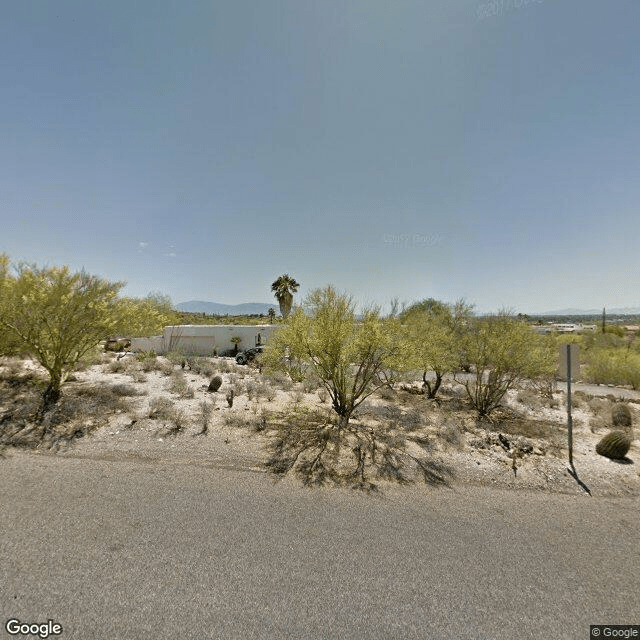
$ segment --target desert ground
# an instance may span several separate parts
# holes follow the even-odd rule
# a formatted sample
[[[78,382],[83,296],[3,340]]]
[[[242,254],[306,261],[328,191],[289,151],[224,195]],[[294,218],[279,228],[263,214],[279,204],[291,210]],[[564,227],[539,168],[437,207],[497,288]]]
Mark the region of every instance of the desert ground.
[[[282,374],[264,375],[254,366],[238,366],[232,358],[186,358],[126,354],[102,354],[99,362],[78,368],[65,385],[59,409],[49,418],[44,437],[37,437],[28,425],[46,377],[37,364],[28,359],[4,358],[0,363],[0,452],[5,457],[24,455],[153,462],[158,464],[260,471],[270,476],[264,467],[273,433],[271,426],[278,416],[297,414],[304,420],[304,410],[331,413],[330,402],[316,379],[295,383]],[[466,403],[463,386],[446,378],[436,401],[420,393],[419,375],[414,383],[409,379],[378,391],[364,402],[353,419],[364,424],[394,423],[396,429],[418,434],[429,443],[428,456],[442,468],[450,470],[442,485],[480,485],[582,495],[585,491],[568,472],[566,397],[560,382],[549,397],[529,387],[510,390],[503,403],[487,420],[480,421]],[[625,460],[615,462],[595,453],[596,444],[611,428],[611,410],[617,399],[612,393],[598,398],[578,391],[573,394],[574,465],[579,478],[594,496],[640,496],[639,446],[635,440]],[[640,403],[627,399],[635,427],[640,419]],[[212,377],[219,374],[223,383],[216,392],[208,389]],[[232,407],[226,396],[234,389]],[[376,483],[384,490],[387,480]]]

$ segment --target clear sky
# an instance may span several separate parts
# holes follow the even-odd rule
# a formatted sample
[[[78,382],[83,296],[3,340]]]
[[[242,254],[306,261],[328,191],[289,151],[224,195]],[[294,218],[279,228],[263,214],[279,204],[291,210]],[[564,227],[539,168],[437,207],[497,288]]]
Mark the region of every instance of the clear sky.
[[[570,307],[590,308],[640,306],[640,3],[636,0],[421,0],[26,0],[4,3],[0,16],[0,218],[2,225],[0,248],[13,260],[68,266],[129,283],[122,293],[139,297],[158,290],[177,302],[198,299],[232,304],[273,301],[270,283],[285,271],[301,282],[298,301],[311,289],[331,283],[362,303],[465,298],[483,312],[508,307],[523,313]]]

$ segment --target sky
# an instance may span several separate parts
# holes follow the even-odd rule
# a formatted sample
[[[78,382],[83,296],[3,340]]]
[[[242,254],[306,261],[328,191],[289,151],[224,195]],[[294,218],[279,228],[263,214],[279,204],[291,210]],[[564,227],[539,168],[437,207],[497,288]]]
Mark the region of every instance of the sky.
[[[464,298],[482,312],[508,308],[524,314],[562,308],[640,307],[640,3],[635,0],[419,0],[188,0],[25,0],[6,3],[0,13],[0,250],[13,260],[88,271],[113,281],[127,281],[121,294],[140,297],[159,291],[177,303],[194,299],[226,303],[275,302],[269,285],[286,272],[300,283],[297,302],[313,289],[331,284],[352,296],[357,304],[387,307],[392,298],[408,303],[431,297],[448,302]]]

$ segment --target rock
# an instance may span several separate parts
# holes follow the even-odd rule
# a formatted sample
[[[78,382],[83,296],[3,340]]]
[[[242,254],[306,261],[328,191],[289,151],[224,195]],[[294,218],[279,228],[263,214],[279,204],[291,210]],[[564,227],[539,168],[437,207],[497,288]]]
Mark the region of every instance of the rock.
[[[534,448],[533,442],[523,436],[519,436],[515,442],[514,448],[523,454],[529,454],[533,452]]]

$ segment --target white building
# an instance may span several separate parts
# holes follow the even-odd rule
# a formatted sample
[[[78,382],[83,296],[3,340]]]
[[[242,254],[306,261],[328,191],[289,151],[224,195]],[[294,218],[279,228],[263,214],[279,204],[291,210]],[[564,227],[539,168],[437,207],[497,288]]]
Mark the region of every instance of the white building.
[[[269,336],[276,329],[278,325],[178,325],[165,327],[163,335],[146,338],[132,338],[132,347],[133,351],[152,351],[161,354],[171,351],[180,351],[188,354],[206,356],[219,355],[235,347],[231,339],[235,337],[241,338],[238,344],[238,352],[267,342]]]

